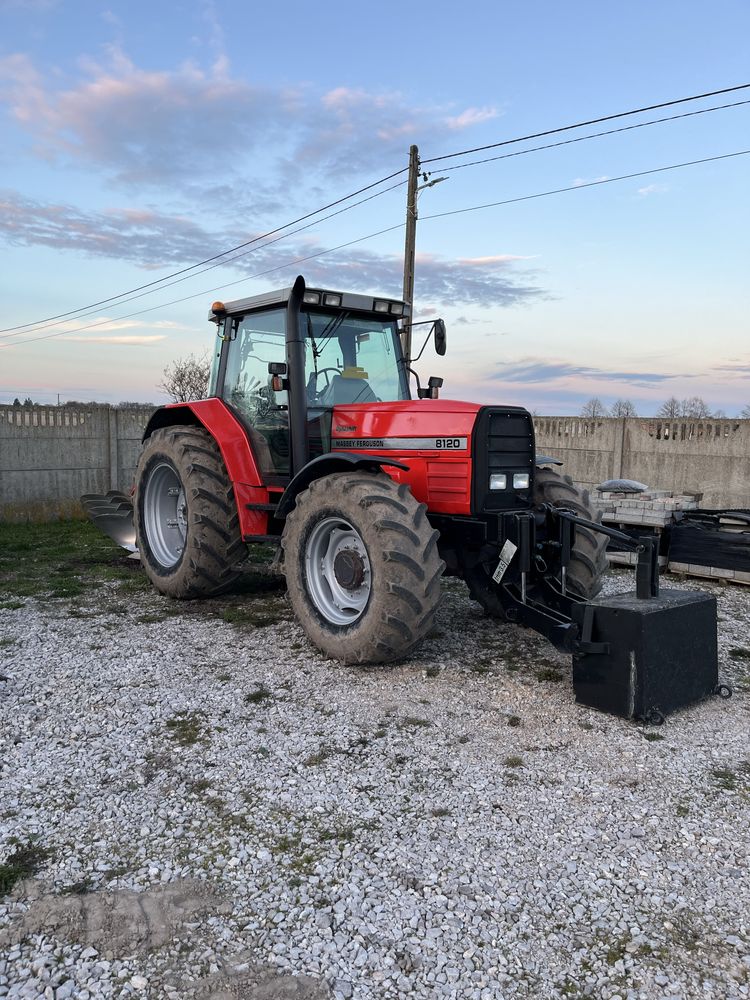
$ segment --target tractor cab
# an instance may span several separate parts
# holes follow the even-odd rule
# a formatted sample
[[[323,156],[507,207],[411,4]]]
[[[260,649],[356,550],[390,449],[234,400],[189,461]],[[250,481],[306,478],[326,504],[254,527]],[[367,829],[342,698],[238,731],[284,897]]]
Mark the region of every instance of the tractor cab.
[[[228,303],[214,302],[208,318],[217,325],[218,338],[212,366],[209,396],[221,398],[236,414],[250,435],[266,482],[284,483],[312,458],[330,451],[332,410],[336,405],[367,404],[408,400],[410,396],[407,371],[402,352],[397,322],[409,312],[404,302],[305,287],[297,296],[293,287]]]

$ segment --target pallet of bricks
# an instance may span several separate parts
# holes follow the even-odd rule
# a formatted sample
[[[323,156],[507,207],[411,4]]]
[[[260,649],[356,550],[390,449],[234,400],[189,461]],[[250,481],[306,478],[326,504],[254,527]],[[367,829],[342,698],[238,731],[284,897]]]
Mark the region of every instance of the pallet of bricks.
[[[667,490],[649,490],[640,493],[626,492],[595,492],[591,497],[592,507],[601,513],[603,523],[620,530],[634,538],[650,535],[657,537],[659,545],[659,564],[661,569],[667,569],[670,534],[676,515],[697,510],[702,494],[676,494]],[[610,542],[607,553],[610,564],[628,566],[635,565],[637,558],[636,553],[619,548],[615,542]]]
[[[628,493],[602,492],[592,497],[592,506],[602,514],[602,521],[636,538],[646,535],[655,535],[659,542],[659,566],[677,574],[725,580],[750,585],[750,509],[699,509],[700,493],[676,494],[666,490],[650,490],[639,494]],[[634,565],[637,558],[635,553],[617,548],[617,543],[610,543],[607,554],[611,565]]]

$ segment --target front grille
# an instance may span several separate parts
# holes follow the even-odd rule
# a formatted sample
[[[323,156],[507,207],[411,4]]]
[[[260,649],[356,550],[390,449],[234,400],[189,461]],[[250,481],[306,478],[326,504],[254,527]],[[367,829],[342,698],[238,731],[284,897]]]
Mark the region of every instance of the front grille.
[[[472,513],[520,509],[526,509],[532,505],[534,466],[534,434],[532,417],[525,409],[517,407],[484,407],[479,411],[473,434],[472,447],[474,466],[472,501]],[[492,473],[506,473],[507,485],[505,490],[489,491],[489,480]],[[524,490],[512,489],[513,473],[528,473],[530,477],[530,487]]]

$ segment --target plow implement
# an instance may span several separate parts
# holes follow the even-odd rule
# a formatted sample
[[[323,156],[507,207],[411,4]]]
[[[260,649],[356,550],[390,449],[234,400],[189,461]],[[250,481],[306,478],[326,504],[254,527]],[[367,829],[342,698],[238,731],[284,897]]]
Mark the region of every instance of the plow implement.
[[[79,499],[87,515],[95,526],[119,545],[135,555],[137,550],[132,501],[127,495],[117,491],[110,491],[106,494],[85,494]]]

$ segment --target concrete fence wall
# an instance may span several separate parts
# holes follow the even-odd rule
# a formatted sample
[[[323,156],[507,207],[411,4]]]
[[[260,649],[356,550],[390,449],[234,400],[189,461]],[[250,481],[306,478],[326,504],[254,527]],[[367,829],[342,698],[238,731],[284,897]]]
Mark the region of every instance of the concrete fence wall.
[[[650,487],[703,492],[703,506],[750,507],[750,420],[665,420],[646,418],[624,418],[536,417],[537,452],[554,456],[564,461],[564,471],[581,484],[592,486],[612,477],[639,479]],[[79,514],[78,499],[82,493],[103,493],[110,489],[130,490],[134,475],[143,429],[153,408],[93,406],[71,407],[0,407],[0,520],[40,519]]]
[[[132,483],[145,425],[153,407],[132,407],[122,408],[94,405],[54,407],[37,406],[27,407],[0,406],[0,520],[22,520],[69,516],[79,512],[78,498],[85,493],[104,493],[111,489],[129,490]]]
[[[750,419],[692,419],[543,417],[535,419],[537,452],[560,458],[564,463],[564,471],[579,483],[592,487],[610,478],[628,478],[640,481],[655,489],[703,492],[703,507],[750,507]]]

